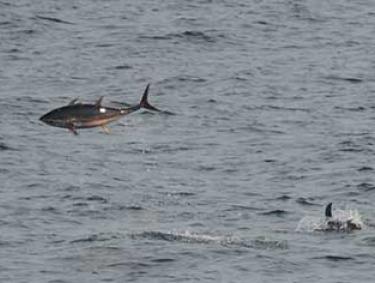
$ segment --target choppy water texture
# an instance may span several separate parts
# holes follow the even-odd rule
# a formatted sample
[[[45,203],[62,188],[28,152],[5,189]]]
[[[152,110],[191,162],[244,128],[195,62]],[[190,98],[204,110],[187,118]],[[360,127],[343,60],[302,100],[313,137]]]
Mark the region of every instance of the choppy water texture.
[[[0,126],[0,282],[276,282],[373,282],[375,258],[374,212],[375,188],[374,171],[375,73],[375,1],[332,1],[295,0],[285,1],[199,0],[133,1],[21,1],[0,0],[0,93],[1,97]],[[77,138],[65,130],[44,125],[37,119],[43,114],[76,98],[93,101],[103,94],[106,101],[137,103],[147,82],[152,82],[150,100],[156,107],[175,112],[174,116],[136,112],[111,125],[112,135],[107,135],[98,129],[82,130]],[[357,209],[365,223],[364,230],[349,234],[295,231],[300,219],[306,216],[319,217],[323,215],[325,205],[332,201],[335,207]]]

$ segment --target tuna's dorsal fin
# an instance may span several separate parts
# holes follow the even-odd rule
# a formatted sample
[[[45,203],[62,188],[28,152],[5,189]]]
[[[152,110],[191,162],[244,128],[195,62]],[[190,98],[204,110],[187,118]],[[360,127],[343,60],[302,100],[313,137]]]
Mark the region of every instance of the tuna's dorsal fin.
[[[332,203],[330,203],[326,206],[325,215],[327,217],[332,217]]]
[[[101,106],[102,101],[104,97],[102,96],[96,101],[95,106],[98,108],[102,107]]]
[[[79,99],[77,98],[74,99],[67,104],[69,105],[73,105],[77,103]]]

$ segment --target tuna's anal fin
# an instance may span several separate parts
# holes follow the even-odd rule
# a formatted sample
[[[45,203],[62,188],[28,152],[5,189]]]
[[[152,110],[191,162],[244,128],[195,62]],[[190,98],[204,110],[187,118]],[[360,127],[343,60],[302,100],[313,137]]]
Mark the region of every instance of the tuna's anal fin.
[[[103,131],[107,134],[110,134],[111,132],[111,131],[107,126],[103,125],[101,127]]]
[[[67,127],[69,131],[75,135],[78,135],[78,133],[76,129],[75,129],[73,125],[71,125]]]

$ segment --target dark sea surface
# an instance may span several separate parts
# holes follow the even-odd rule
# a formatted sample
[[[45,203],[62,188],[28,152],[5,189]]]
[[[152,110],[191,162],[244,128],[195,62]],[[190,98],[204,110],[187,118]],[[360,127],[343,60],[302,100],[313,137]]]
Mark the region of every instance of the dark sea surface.
[[[375,274],[375,174],[375,1],[355,1],[275,0],[265,1],[224,0],[180,1],[176,0],[102,1],[21,1],[0,0],[0,282],[342,282],[374,282]],[[175,115],[139,111],[109,125],[112,133],[107,135],[99,128],[80,130],[77,137],[67,130],[48,126],[38,120],[41,115],[76,98],[92,102],[105,95],[104,103],[121,102],[136,104],[150,81],[150,103]],[[295,231],[303,216],[323,216],[324,208],[330,201],[335,208],[357,209],[365,225],[363,230],[350,233]]]

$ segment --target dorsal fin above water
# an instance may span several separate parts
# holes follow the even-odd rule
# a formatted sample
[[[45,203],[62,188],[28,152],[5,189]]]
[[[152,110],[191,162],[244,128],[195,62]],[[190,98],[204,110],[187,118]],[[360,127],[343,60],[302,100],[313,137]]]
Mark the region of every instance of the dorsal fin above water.
[[[79,99],[77,98],[74,99],[67,104],[69,105],[73,105],[77,103]]]
[[[96,101],[95,106],[98,108],[102,107],[101,106],[102,101],[104,97],[102,96]]]
[[[325,216],[328,217],[332,217],[332,203],[329,203],[326,207],[325,212]]]

